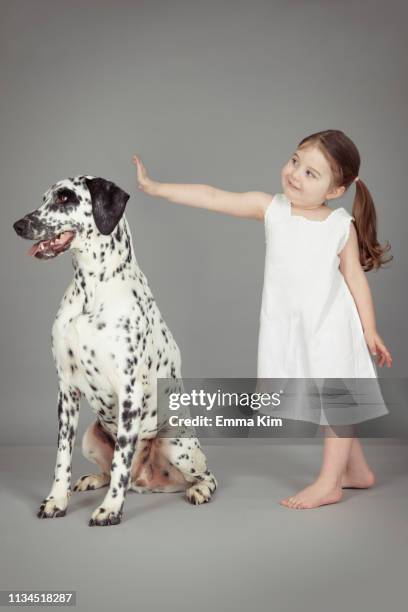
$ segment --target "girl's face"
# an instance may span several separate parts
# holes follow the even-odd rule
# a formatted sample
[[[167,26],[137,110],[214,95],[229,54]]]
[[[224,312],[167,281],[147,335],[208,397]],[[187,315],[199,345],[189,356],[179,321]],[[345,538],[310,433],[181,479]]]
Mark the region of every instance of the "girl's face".
[[[282,185],[284,193],[288,199],[296,205],[305,206],[322,204],[325,200],[340,197],[346,188],[342,187],[334,189],[330,188],[332,177],[331,169],[327,161],[319,149],[314,146],[306,146],[296,150],[292,156],[282,169],[281,174]]]

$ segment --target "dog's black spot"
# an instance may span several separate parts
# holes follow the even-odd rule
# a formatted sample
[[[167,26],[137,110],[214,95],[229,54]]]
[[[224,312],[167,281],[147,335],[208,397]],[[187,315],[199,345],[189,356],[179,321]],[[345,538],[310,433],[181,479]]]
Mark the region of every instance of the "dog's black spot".
[[[117,440],[117,442],[120,448],[124,448],[126,446],[127,442],[127,438],[124,436],[119,436]]]

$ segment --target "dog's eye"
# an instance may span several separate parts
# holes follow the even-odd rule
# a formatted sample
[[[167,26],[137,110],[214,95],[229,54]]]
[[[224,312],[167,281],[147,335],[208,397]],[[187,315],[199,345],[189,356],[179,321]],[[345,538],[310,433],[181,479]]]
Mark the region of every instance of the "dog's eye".
[[[71,204],[79,204],[79,201],[74,191],[65,188],[60,191],[56,193],[55,199],[55,203],[59,205],[62,205],[69,202]]]

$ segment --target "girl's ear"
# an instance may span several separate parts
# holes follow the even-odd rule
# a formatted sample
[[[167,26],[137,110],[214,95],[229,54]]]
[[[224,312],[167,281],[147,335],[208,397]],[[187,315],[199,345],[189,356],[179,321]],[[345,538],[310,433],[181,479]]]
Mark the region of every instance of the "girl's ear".
[[[85,181],[91,195],[92,211],[96,226],[101,233],[105,235],[110,235],[121,218],[124,212],[126,204],[130,196],[118,186],[112,182],[102,178],[95,178],[89,179],[85,178]]]
[[[344,194],[345,190],[345,188],[344,186],[340,186],[332,189],[329,191],[330,196],[326,199],[331,199],[340,197]]]

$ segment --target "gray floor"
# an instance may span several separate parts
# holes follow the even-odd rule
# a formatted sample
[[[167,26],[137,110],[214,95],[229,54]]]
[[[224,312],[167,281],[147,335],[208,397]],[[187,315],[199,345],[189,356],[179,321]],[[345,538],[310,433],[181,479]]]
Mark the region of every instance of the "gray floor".
[[[288,510],[277,501],[307,485],[318,471],[321,454],[321,441],[311,440],[300,443],[289,440],[261,441],[241,439],[203,445],[220,486],[212,503],[195,508],[184,502],[181,494],[128,495],[122,525],[102,528],[86,526],[91,512],[100,502],[107,489],[73,494],[66,518],[40,520],[34,515],[39,503],[49,491],[56,450],[51,447],[0,448],[2,513],[1,540],[1,590],[77,590],[77,610],[157,610],[162,607],[167,611],[223,610],[332,611],[348,609],[371,612],[399,610],[405,608],[408,559],[408,449],[404,440],[363,440],[367,456],[378,477],[377,487],[364,491],[347,490],[339,504],[304,511]],[[79,447],[74,455],[73,478],[94,471],[93,466],[81,457]]]

